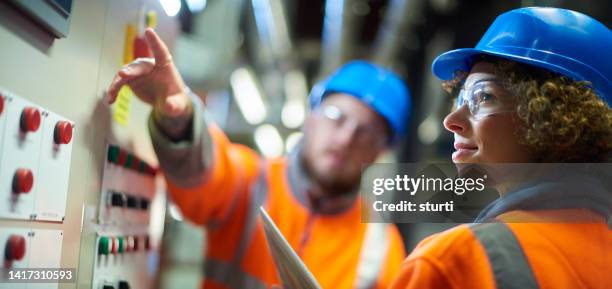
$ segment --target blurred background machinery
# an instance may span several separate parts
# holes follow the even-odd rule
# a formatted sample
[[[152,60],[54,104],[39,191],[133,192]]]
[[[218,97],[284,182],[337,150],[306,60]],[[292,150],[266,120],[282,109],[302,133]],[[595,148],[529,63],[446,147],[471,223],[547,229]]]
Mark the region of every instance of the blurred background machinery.
[[[403,162],[449,162],[452,139],[440,123],[450,107],[450,98],[432,75],[430,65],[435,55],[451,48],[473,46],[497,14],[520,6],[554,6],[572,9],[591,15],[610,27],[612,2],[604,0],[583,1],[575,0],[471,1],[447,0],[10,0],[0,3],[0,246],[5,253],[2,257],[3,267],[60,267],[77,269],[77,282],[56,284],[0,284],[0,288],[197,288],[203,271],[204,230],[183,221],[180,212],[167,200],[146,128],[149,110],[127,88],[121,91],[117,104],[109,107],[103,103],[104,92],[119,67],[137,57],[150,56],[141,36],[145,27],[154,27],[171,48],[177,65],[188,84],[207,104],[211,116],[227,133],[232,140],[255,148],[267,156],[278,156],[290,150],[300,140],[300,129],[308,109],[308,94],[311,86],[344,62],[353,59],[369,59],[397,70],[411,87],[414,105],[408,133],[395,152],[384,157]],[[453,224],[399,224],[409,250],[423,237]]]
[[[418,0],[290,0],[198,1],[185,1],[177,15],[180,19],[182,32],[175,45],[175,54],[179,68],[193,90],[204,97],[213,116],[233,140],[256,148],[265,155],[272,156],[280,155],[290,150],[300,139],[300,127],[308,110],[308,95],[310,87],[341,64],[351,59],[368,59],[392,68],[401,75],[410,87],[413,99],[413,109],[407,135],[395,152],[382,158],[402,162],[451,162],[453,136],[442,127],[442,120],[451,108],[450,96],[441,89],[441,83],[431,73],[431,64],[435,56],[452,48],[473,47],[497,15],[515,8],[533,6],[552,6],[570,9],[591,15],[609,27],[612,22],[612,5],[611,1],[545,0],[500,1]],[[455,224],[398,224],[405,238],[407,248],[411,249],[424,237]]]

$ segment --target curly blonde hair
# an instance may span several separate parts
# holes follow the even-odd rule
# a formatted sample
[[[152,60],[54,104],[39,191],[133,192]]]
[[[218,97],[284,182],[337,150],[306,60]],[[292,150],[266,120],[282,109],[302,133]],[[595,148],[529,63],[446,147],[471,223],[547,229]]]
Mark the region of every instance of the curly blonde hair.
[[[474,63],[485,62],[493,64],[496,75],[500,77],[505,88],[515,97],[517,104],[517,115],[523,125],[519,126],[515,132],[521,144],[528,147],[538,162],[609,162],[612,150],[612,109],[596,93],[590,86],[588,82],[576,81],[551,71],[532,66],[487,55],[483,55],[474,59]],[[449,92],[457,92],[468,74],[460,72],[454,79],[443,83],[443,88]]]

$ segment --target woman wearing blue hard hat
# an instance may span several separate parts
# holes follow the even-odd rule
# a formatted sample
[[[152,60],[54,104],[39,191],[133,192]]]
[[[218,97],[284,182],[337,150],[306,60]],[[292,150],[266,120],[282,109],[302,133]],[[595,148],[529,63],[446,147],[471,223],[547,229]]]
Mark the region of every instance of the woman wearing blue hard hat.
[[[456,107],[444,120],[445,127],[455,135],[453,161],[458,164],[523,163],[517,167],[546,163],[608,163],[612,149],[612,57],[612,32],[604,25],[586,15],[569,10],[553,8],[522,8],[502,14],[493,23],[475,48],[453,50],[440,55],[433,63],[433,73],[443,80],[445,89],[457,93]],[[514,183],[503,182],[509,177],[502,175],[499,183],[510,186],[498,186],[501,197],[485,208],[474,224],[459,226],[426,239],[408,257],[392,288],[609,288],[612,274],[612,232],[607,224],[612,210],[612,193],[604,180],[570,171],[571,178],[548,178],[559,174],[548,170]],[[602,164],[603,175],[610,173],[609,164]]]

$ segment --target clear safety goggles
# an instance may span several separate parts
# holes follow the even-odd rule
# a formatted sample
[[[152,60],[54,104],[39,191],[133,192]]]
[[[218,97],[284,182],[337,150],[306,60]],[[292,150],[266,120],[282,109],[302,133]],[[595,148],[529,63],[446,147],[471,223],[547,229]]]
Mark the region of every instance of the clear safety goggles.
[[[500,82],[496,80],[488,80],[480,80],[474,83],[469,87],[462,86],[457,98],[456,109],[460,109],[465,104],[467,104],[469,111],[474,118],[479,119],[494,114],[509,112],[514,111],[515,107],[511,103],[511,98],[508,91],[504,89]]]
[[[376,127],[376,126],[369,124],[363,124],[349,116],[338,107],[333,105],[323,105],[318,111],[319,115],[323,117],[329,124],[333,125],[334,129],[350,129],[353,133],[353,137],[356,145],[360,147],[371,147],[384,146],[387,142],[388,137],[385,132],[385,129]]]

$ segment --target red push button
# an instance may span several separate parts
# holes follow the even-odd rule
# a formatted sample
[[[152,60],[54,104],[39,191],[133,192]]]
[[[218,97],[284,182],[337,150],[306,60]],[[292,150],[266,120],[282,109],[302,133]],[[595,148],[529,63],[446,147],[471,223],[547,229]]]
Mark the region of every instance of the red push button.
[[[128,153],[127,152],[123,150],[119,150],[118,158],[118,162],[117,164],[121,166],[125,165],[127,161],[128,157]]]
[[[2,114],[4,107],[4,97],[1,93],[0,95],[0,115]]]
[[[114,237],[112,237],[111,240],[111,254],[117,254],[119,250],[119,242],[118,238]]]
[[[24,237],[20,235],[11,235],[8,240],[6,244],[5,253],[5,259],[10,261],[17,260],[21,260],[24,258],[26,251],[26,241]]]
[[[13,191],[18,194],[25,193],[29,193],[33,186],[34,179],[32,171],[28,169],[22,168],[18,168],[15,172],[13,179]]]
[[[56,124],[54,131],[54,140],[56,144],[69,144],[72,138],[72,131],[73,133],[72,125],[70,122],[66,121],[58,121]]]
[[[41,117],[40,113],[38,109],[33,107],[26,107],[22,112],[20,122],[21,130],[24,132],[32,132],[37,131],[40,126],[41,121]]]

